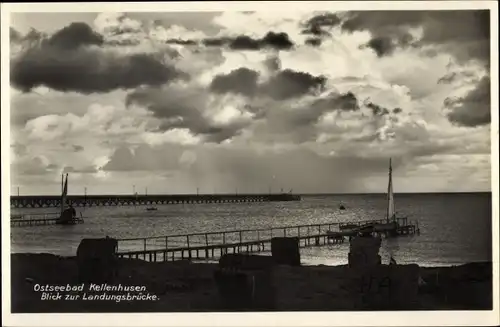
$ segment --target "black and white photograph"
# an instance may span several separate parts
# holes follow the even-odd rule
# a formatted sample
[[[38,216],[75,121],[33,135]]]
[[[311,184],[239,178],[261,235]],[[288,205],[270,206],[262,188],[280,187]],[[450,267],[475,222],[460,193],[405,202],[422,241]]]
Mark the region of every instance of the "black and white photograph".
[[[498,91],[498,8],[495,1],[421,1],[405,7],[403,1],[379,2],[259,2],[96,3],[26,4],[2,4],[2,290],[7,306],[1,310],[14,327],[17,316],[31,317],[33,323],[59,325],[58,317],[42,323],[40,314],[103,314],[115,313],[125,327],[129,314],[184,313],[188,315],[233,313],[234,326],[252,324],[248,314],[289,317],[288,326],[303,324],[294,314],[332,313],[332,318],[320,325],[351,325],[362,313],[374,314],[366,324],[384,325],[383,314],[413,313],[398,325],[419,324],[418,315],[443,313],[441,325],[467,311],[485,325],[498,325]],[[118,322],[95,318],[93,326]]]

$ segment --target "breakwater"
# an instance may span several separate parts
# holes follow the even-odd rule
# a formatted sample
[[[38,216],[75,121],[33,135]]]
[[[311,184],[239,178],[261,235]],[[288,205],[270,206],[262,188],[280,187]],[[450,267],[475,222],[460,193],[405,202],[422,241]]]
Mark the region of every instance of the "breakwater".
[[[76,207],[111,206],[155,205],[178,204],[215,203],[235,203],[258,202],[293,201],[300,201],[302,196],[289,193],[282,193],[280,194],[198,194],[194,195],[190,194],[168,195],[163,194],[139,195],[69,195],[65,198],[70,204]],[[11,202],[10,204],[12,208],[32,208],[55,207],[60,207],[61,203],[61,197],[57,195],[28,195],[26,196],[11,196]]]

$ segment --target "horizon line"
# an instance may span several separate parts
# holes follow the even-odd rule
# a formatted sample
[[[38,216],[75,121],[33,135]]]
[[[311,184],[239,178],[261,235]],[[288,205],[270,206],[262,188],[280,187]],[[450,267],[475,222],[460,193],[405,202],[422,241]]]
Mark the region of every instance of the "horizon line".
[[[387,192],[343,192],[339,193],[331,192],[321,192],[317,193],[311,192],[296,193],[280,192],[252,192],[248,193],[244,192],[238,193],[220,192],[222,193],[152,193],[148,194],[140,193],[132,194],[134,193],[112,193],[90,194],[79,193],[77,194],[67,194],[67,196],[114,196],[112,195],[121,196],[166,196],[164,195],[173,196],[180,195],[187,196],[227,195],[273,195],[286,194],[310,196],[333,195],[372,195],[387,194]],[[437,191],[415,192],[394,192],[394,194],[460,194],[483,193],[492,193],[492,189],[488,191]],[[35,196],[57,196],[60,194],[25,194],[19,195],[10,193],[10,197]]]

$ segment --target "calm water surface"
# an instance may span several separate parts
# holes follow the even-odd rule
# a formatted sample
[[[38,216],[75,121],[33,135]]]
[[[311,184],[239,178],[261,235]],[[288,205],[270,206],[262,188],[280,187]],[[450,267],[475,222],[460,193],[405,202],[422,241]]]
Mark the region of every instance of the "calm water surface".
[[[304,196],[300,202],[245,203],[229,204],[159,205],[157,211],[148,211],[142,206],[76,208],[85,216],[85,224],[70,226],[53,225],[30,227],[16,227],[11,229],[11,252],[52,253],[67,256],[74,256],[81,238],[95,238],[107,236],[119,238],[143,237],[226,230],[276,227],[290,225],[329,223],[383,218],[386,210],[385,194],[367,195],[342,195]],[[491,221],[491,193],[455,194],[396,194],[396,211],[412,220],[418,220],[421,234],[383,240],[381,252],[383,262],[387,262],[391,253],[399,263],[415,263],[426,266],[461,264],[473,261],[490,261],[492,256]],[[349,245],[345,244],[301,249],[302,263],[307,264],[322,264],[331,265],[346,264]],[[11,213],[33,213],[56,212],[55,208],[37,209],[12,209]],[[337,210],[340,202],[348,208],[344,211]]]

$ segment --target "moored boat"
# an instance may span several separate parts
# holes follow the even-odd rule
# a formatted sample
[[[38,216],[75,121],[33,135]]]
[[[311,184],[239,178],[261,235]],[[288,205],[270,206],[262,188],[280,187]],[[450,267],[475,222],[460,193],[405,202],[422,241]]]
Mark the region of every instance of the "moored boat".
[[[63,225],[73,225],[85,223],[84,222],[81,212],[80,213],[80,217],[77,217],[76,212],[74,208],[70,203],[66,201],[66,197],[68,192],[68,174],[66,174],[66,178],[64,181],[64,174],[62,178],[63,187],[62,185],[61,206],[61,213],[59,217],[54,224]],[[69,206],[65,210],[65,202]]]

